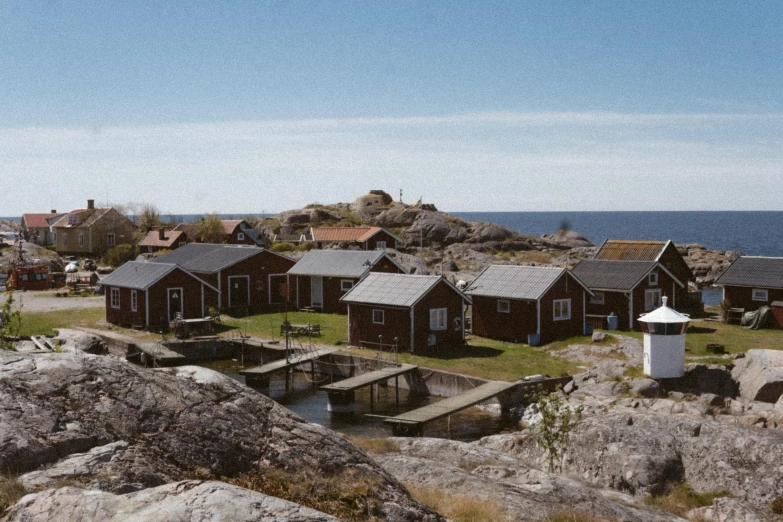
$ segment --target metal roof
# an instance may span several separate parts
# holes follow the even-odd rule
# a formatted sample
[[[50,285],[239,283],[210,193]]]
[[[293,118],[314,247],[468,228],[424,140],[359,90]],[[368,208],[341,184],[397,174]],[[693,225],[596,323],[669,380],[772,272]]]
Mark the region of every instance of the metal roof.
[[[443,278],[439,276],[432,276],[380,273],[371,272],[340,299],[342,302],[402,307],[410,307],[437,285]]]
[[[384,251],[321,250],[310,250],[288,271],[290,275],[345,277],[357,278],[361,277],[384,256]]]
[[[648,273],[659,263],[655,262],[637,261],[582,260],[572,270],[573,274],[590,289],[600,289],[626,291],[632,290],[642,279]]]
[[[55,217],[60,218],[64,213],[49,213],[47,214],[23,214],[22,218],[28,228],[49,228],[49,222],[48,220]]]
[[[251,257],[264,251],[264,249],[250,245],[213,244],[203,243],[189,243],[165,255],[150,261],[157,263],[174,263],[192,272],[205,273],[213,273]]]
[[[783,258],[777,257],[765,257],[743,256],[736,259],[715,282],[716,285],[742,286],[766,288],[783,288]]]
[[[505,265],[490,265],[466,288],[465,293],[472,296],[479,296],[527,300],[537,300],[563,275],[567,273],[566,268],[533,266]]]
[[[657,261],[669,242],[663,241],[626,240],[606,240],[592,258],[598,260],[646,261]]]
[[[119,287],[142,290],[146,289],[172,271],[178,269],[177,264],[167,263],[155,263],[131,261],[124,264],[101,280],[101,285]]]
[[[156,247],[163,247],[165,248],[170,247],[181,240],[187,240],[186,236],[182,237],[185,233],[182,231],[166,230],[164,233],[164,238],[162,241],[160,238],[159,230],[150,230],[147,234],[137,245],[141,247],[149,246]]]

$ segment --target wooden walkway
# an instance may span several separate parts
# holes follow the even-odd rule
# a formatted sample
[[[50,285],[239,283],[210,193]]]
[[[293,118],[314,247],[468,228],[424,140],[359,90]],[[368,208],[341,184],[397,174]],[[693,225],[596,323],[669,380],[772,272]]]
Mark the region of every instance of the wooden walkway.
[[[257,379],[267,377],[276,372],[283,370],[287,370],[305,362],[312,361],[321,357],[339,351],[335,348],[320,348],[303,353],[295,353],[288,360],[282,359],[248,369],[238,372],[243,376]]]
[[[453,414],[490,399],[516,386],[516,383],[497,381],[491,381],[454,397],[447,398],[438,402],[397,416],[385,419],[384,423],[391,424],[395,435],[418,435],[422,433],[425,424]]]
[[[135,345],[138,350],[154,361],[160,364],[166,365],[174,363],[175,364],[185,359],[185,356],[168,348],[161,343],[147,342],[136,342]]]
[[[418,368],[418,366],[406,364],[400,364],[402,365],[389,367],[367,373],[339,381],[335,383],[327,385],[321,387],[321,390],[337,392],[349,392],[370,385],[389,380],[409,372]]]

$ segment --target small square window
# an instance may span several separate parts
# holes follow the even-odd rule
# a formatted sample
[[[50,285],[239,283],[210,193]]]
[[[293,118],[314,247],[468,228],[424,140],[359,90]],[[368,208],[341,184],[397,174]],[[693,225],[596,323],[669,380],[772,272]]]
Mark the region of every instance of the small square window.
[[[386,249],[387,247],[387,245],[386,241],[377,241],[376,244],[376,249]]]
[[[755,301],[761,301],[765,302],[768,301],[768,290],[766,289],[753,289],[752,292],[752,300]]]
[[[509,300],[501,299],[500,298],[497,302],[497,312],[504,313],[509,313],[510,311],[510,304]]]
[[[342,280],[341,281],[341,290],[342,292],[346,292],[352,289],[354,284],[353,280],[348,279],[344,279]]]
[[[384,310],[375,309],[372,311],[373,315],[373,323],[376,324],[384,324]]]
[[[120,308],[120,292],[119,288],[111,288],[110,293],[111,307],[116,309]]]
[[[559,300],[553,300],[553,320],[558,321],[571,319],[571,299],[563,299]]]
[[[592,304],[603,305],[605,304],[605,294],[602,292],[595,292],[593,296],[590,297],[590,303]]]
[[[648,276],[648,284],[651,285],[658,285],[658,272],[651,272]]]
[[[245,238],[245,234],[241,232],[240,231],[237,235],[237,240],[239,241],[243,241]]]

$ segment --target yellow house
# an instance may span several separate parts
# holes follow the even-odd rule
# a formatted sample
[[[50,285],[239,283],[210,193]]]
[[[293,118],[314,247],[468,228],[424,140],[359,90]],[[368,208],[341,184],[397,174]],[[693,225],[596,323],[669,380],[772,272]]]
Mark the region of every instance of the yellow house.
[[[64,215],[52,225],[54,243],[58,254],[63,255],[73,255],[97,257],[102,256],[109,249],[117,245],[131,243],[134,225],[129,219],[113,208],[96,208],[93,200],[88,200],[87,209],[76,209]]]

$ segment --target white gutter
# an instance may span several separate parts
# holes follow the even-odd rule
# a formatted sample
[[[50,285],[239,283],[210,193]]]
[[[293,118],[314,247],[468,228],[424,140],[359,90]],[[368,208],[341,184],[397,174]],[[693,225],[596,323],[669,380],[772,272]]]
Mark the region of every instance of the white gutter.
[[[412,353],[415,353],[414,346],[414,310],[415,304],[411,305],[410,312],[410,347],[409,351]]]
[[[148,329],[150,325],[149,320],[149,289],[145,289],[145,305],[146,325]]]

